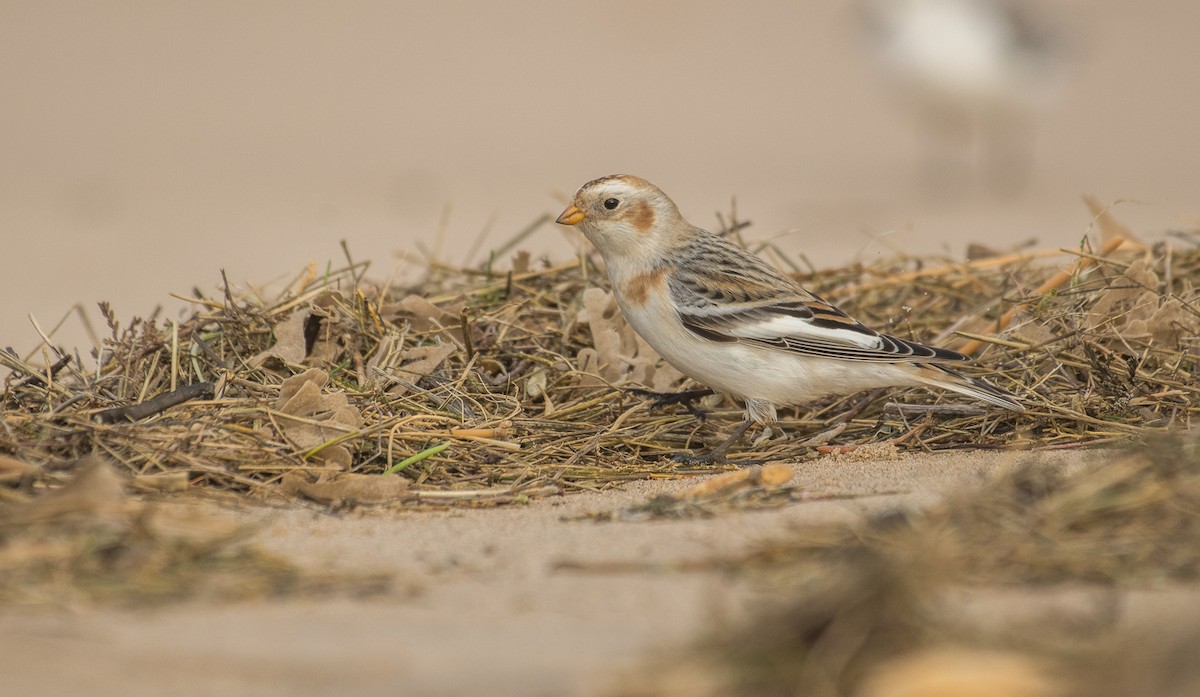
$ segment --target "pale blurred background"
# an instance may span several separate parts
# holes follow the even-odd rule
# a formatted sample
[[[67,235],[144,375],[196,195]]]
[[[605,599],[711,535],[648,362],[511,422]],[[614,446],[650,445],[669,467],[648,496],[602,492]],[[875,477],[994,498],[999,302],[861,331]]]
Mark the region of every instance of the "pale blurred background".
[[[38,342],[27,314],[49,329],[76,303],[112,302],[122,322],[162,304],[171,317],[183,306],[167,293],[217,292],[222,268],[234,284],[258,284],[296,274],[308,262],[341,261],[340,238],[382,278],[422,244],[448,263],[475,261],[543,213],[556,213],[578,185],[596,176],[628,171],[658,182],[696,224],[712,227],[735,195],[740,216],[755,223],[749,233],[826,265],[905,250],[962,252],[969,241],[1003,247],[1035,236],[1043,246],[1075,244],[1091,222],[1079,195],[1130,200],[1117,215],[1151,237],[1173,227],[1195,227],[1200,216],[1197,116],[1200,112],[1200,4],[1173,0],[1060,0],[1042,3],[1069,27],[1071,67],[1056,103],[1034,116],[1031,164],[1022,186],[1002,192],[964,172],[952,194],[931,190],[921,170],[929,155],[914,112],[896,99],[868,52],[857,6],[850,2],[562,2],[143,2],[43,3],[0,1],[0,234],[6,270],[0,304],[0,344],[25,352]],[[524,246],[562,261],[572,246],[551,223]],[[70,346],[86,341],[74,318],[54,338]],[[466,249],[487,229],[483,249],[468,261]]]

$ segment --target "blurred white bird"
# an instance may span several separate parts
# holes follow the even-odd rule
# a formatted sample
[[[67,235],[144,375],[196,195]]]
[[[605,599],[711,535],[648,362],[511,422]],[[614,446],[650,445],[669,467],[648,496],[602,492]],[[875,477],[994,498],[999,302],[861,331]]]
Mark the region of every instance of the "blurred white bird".
[[[926,176],[938,187],[964,181],[958,169],[978,156],[995,186],[1010,191],[1023,187],[1031,163],[1034,122],[1062,97],[1069,75],[1073,51],[1064,26],[1052,20],[1044,6],[1013,0],[859,0],[872,51],[889,86],[916,110],[930,138]]]

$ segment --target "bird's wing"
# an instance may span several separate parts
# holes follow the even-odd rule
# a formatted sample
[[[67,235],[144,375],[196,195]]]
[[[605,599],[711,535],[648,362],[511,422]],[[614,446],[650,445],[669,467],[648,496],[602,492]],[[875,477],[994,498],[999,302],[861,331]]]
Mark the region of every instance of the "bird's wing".
[[[678,264],[667,281],[671,298],[684,326],[699,337],[714,341],[751,343],[799,354],[849,360],[878,361],[956,362],[970,360],[967,356],[953,351],[927,346],[877,332],[857,321],[836,307],[804,289],[757,258],[739,249],[738,264]]]

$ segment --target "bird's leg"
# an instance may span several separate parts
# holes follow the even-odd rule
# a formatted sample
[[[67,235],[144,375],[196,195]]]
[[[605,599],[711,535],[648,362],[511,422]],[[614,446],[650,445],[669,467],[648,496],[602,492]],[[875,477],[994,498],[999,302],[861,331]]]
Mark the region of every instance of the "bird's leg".
[[[650,410],[676,404],[681,404],[696,418],[703,420],[707,417],[707,412],[696,406],[695,401],[715,393],[711,388],[703,388],[673,392],[657,392],[640,388],[624,388],[624,392],[651,399]]]
[[[707,453],[702,455],[675,455],[674,459],[680,462],[696,464],[704,464],[721,465],[726,463],[726,454],[730,447],[740,440],[755,421],[747,417],[734,431],[731,436]]]

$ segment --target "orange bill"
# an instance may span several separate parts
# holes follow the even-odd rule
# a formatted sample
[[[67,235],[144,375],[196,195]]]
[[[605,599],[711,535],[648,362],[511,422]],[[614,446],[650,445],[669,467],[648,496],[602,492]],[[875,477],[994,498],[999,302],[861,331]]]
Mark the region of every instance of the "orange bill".
[[[565,225],[575,225],[582,221],[585,217],[584,212],[574,205],[569,205],[556,220],[557,223]]]

